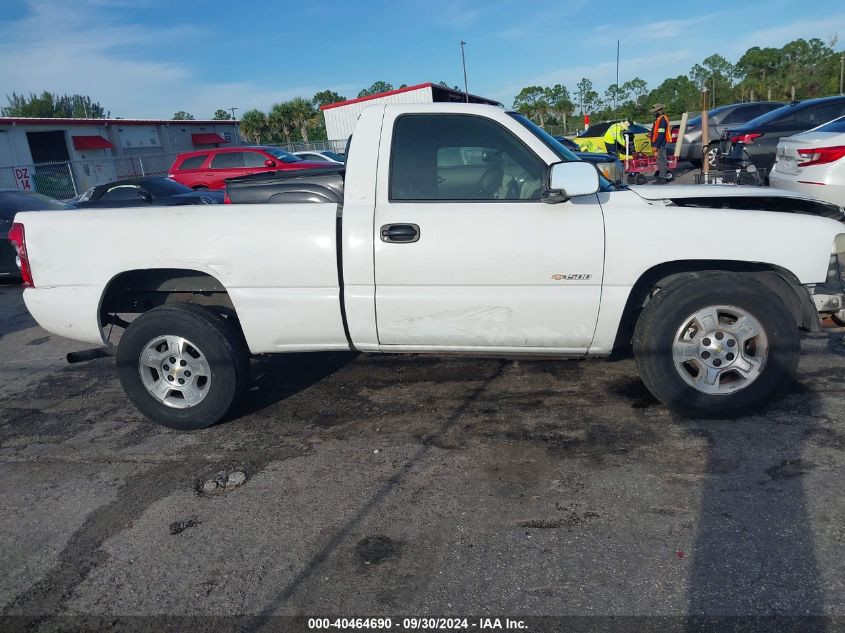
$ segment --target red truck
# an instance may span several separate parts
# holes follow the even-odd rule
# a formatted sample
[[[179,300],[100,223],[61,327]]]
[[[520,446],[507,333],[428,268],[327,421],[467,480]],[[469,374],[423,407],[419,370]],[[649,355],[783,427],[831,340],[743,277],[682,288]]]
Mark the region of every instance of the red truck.
[[[177,156],[168,173],[169,178],[193,189],[224,189],[226,179],[263,172],[320,168],[325,168],[326,162],[308,161],[276,147],[262,146],[244,146],[229,148],[220,148],[182,153]]]

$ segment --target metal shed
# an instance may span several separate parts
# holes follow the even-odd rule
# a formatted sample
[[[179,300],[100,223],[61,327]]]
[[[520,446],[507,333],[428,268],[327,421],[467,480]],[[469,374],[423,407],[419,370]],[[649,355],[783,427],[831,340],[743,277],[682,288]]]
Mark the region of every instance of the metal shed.
[[[321,106],[325,120],[327,135],[330,140],[344,140],[352,134],[359,115],[363,109],[376,103],[424,103],[447,102],[463,102],[468,99],[470,103],[488,104],[501,106],[501,102],[471,94],[467,95],[462,91],[429,82],[397,89],[386,92]]]

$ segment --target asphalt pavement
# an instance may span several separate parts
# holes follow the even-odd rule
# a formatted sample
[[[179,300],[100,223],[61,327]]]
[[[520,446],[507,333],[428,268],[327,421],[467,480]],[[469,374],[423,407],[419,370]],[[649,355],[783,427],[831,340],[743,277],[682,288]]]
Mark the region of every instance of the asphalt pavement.
[[[665,630],[689,630],[680,615],[793,617],[845,615],[843,464],[845,460],[845,348],[842,331],[804,337],[799,379],[769,408],[752,417],[724,422],[674,417],[644,389],[632,361],[538,361],[386,355],[300,354],[253,360],[253,384],[232,419],[204,431],[185,433],[157,427],[133,410],[119,387],[112,358],[67,366],[63,354],[84,347],[41,331],[26,313],[18,287],[0,287],[0,617],[0,629],[77,630],[87,621],[96,629],[125,630],[121,623],[156,622],[155,617],[180,616],[207,630],[230,616],[252,615],[250,631],[284,622],[279,616],[590,616],[636,616]],[[828,630],[832,621],[800,620],[802,629]]]

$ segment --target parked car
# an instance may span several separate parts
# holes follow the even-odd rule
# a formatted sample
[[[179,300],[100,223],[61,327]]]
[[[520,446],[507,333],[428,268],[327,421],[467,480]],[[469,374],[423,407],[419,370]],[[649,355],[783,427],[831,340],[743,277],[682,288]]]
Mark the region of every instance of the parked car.
[[[230,148],[220,148],[182,153],[177,156],[168,173],[168,177],[192,189],[224,189],[225,179],[267,171],[277,171],[315,168],[324,166],[324,161],[308,161],[278,148],[266,146],[243,146]]]
[[[845,116],[806,132],[781,139],[777,147],[776,161],[770,175],[770,184],[774,187],[798,192],[845,207]]]
[[[16,262],[17,252],[10,240],[10,233],[15,215],[20,211],[69,210],[76,209],[73,205],[30,191],[25,191],[6,189],[0,189],[0,279],[21,279],[21,272]]]
[[[304,151],[294,152],[294,155],[298,156],[304,160],[323,162],[343,163],[345,161],[344,157],[337,153],[329,150],[312,150],[308,151]]]
[[[753,102],[725,105],[708,111],[708,147],[703,149],[702,142],[703,132],[701,123],[703,118],[699,115],[688,120],[680,151],[679,159],[683,161],[689,161],[696,165],[700,165],[705,154],[711,168],[716,166],[719,143],[722,132],[731,127],[737,127],[778,108],[783,107],[785,103],[765,101],[766,102]],[[673,135],[677,135],[678,127],[674,126]]]
[[[78,197],[68,201],[80,208],[101,207],[173,206],[199,204],[214,204],[223,203],[224,193],[216,191],[193,190],[180,183],[165,177],[141,177],[120,180],[92,187]]]
[[[250,354],[338,350],[389,353],[430,353],[576,357],[609,355],[631,347],[645,386],[674,412],[695,417],[731,417],[752,411],[780,394],[798,369],[801,330],[820,331],[820,315],[835,314],[845,306],[845,224],[809,213],[834,206],[777,190],[710,185],[618,187],[526,118],[495,106],[463,103],[394,103],[369,106],[358,118],[343,184],[343,202],[240,205],[197,208],[99,210],[95,213],[22,213],[16,217],[17,244],[28,283],[23,299],[34,318],[47,331],[96,345],[110,344],[111,327],[121,330],[115,368],[129,400],[150,419],[173,428],[194,429],[212,425],[228,413],[249,384]],[[765,239],[678,239],[678,227],[728,226],[732,235],[765,235]]]
[[[845,96],[834,96],[807,100],[793,103],[771,111],[750,121],[742,126],[722,131],[720,142],[720,161],[728,165],[737,165],[748,161],[758,169],[771,170],[775,160],[779,139],[806,131],[845,115]]]

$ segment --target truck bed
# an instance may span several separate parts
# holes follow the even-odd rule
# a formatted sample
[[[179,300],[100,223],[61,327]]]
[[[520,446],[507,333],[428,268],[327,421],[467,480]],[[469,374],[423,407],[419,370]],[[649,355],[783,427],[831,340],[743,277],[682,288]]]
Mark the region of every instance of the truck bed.
[[[338,165],[321,169],[266,172],[227,180],[226,190],[232,204],[251,203],[316,203],[327,202],[335,204],[342,204],[345,173],[346,165]]]

